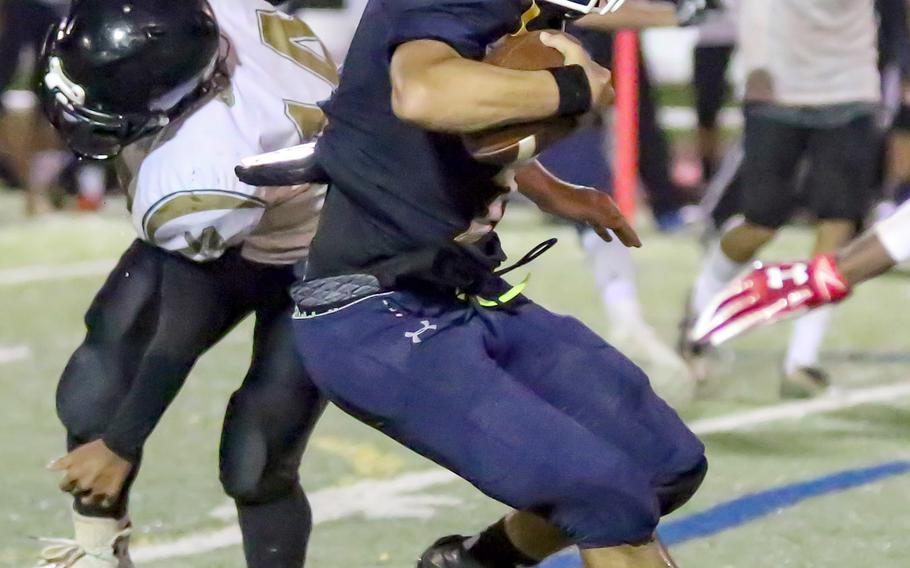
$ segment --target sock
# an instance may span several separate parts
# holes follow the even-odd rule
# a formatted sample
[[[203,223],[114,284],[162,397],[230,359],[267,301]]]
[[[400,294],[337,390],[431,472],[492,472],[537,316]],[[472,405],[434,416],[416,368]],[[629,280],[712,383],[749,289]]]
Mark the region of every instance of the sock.
[[[237,503],[238,518],[243,538],[244,552],[248,568],[283,568],[300,567],[304,565],[308,541],[312,526],[312,514],[309,503],[302,489],[298,485],[293,492],[282,498],[265,504],[245,504]]]
[[[466,548],[477,561],[482,565],[489,568],[512,568],[536,566],[540,561],[529,557],[515,547],[506,534],[504,521],[502,520],[489,527],[473,538],[466,542]]]
[[[696,281],[692,296],[691,306],[694,313],[701,313],[708,305],[714,296],[718,293],[736,276],[746,267],[749,263],[737,263],[727,257],[721,249],[719,240],[710,246],[700,274]]]
[[[613,328],[637,324],[644,325],[635,278],[635,267],[630,251],[618,241],[605,242],[593,231],[586,231],[582,236],[582,246],[586,253],[593,272],[595,283],[601,298],[602,304]]]
[[[799,368],[816,366],[818,362],[819,352],[833,312],[833,306],[826,306],[810,312],[798,319],[795,323],[784,365],[784,371],[788,374],[793,372]]]

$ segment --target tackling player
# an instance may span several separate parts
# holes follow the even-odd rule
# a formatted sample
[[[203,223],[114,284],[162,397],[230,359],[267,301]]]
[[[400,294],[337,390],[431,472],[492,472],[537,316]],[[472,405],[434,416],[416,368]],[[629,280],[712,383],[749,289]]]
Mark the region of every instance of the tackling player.
[[[40,565],[61,568],[121,568],[132,566],[127,549],[130,529],[127,511],[129,488],[138,471],[144,444],[199,357],[249,314],[256,313],[252,361],[244,381],[231,398],[225,418],[220,457],[221,480],[227,493],[236,500],[248,566],[299,568],[303,563],[311,522],[310,508],[298,480],[299,457],[325,404],[294,353],[288,315],[291,305],[286,289],[293,280],[293,263],[306,256],[325,188],[305,185],[264,190],[238,182],[232,170],[241,157],[309,140],[322,128],[323,115],[314,103],[328,97],[337,80],[335,66],[307,25],[259,0],[162,0],[147,2],[122,0],[81,0],[52,32],[42,61],[41,94],[49,116],[73,150],[86,158],[118,157],[138,238],[126,251],[86,313],[87,335],[64,369],[57,392],[57,412],[66,429],[69,453],[51,466],[64,474],[60,487],[74,495],[75,539],[46,548]]]
[[[886,272],[899,263],[910,260],[910,201],[901,206],[892,216],[881,222],[850,244],[835,254],[821,255],[807,262],[759,265],[748,274],[738,279],[714,298],[709,306],[699,317],[691,335],[693,341],[718,345],[753,329],[827,305],[839,302],[849,296],[853,287]]]
[[[481,63],[486,47],[506,34],[521,30],[528,3],[517,0],[371,0],[348,53],[341,84],[325,107],[329,123],[317,146],[316,163],[331,183],[303,282],[293,288],[297,345],[315,382],[340,408],[460,475],[491,496],[523,512],[496,524],[475,543],[494,566],[525,566],[539,563],[542,553],[513,520],[541,517],[556,527],[562,543],[578,543],[587,567],[657,567],[674,565],[653,537],[660,516],[685,503],[699,486],[707,468],[701,443],[654,393],[642,371],[577,321],[550,313],[505,284],[496,268],[505,257],[490,225],[477,232],[471,221],[503,193],[501,169],[473,161],[458,135],[503,124],[582,114],[611,102],[610,75],[570,39],[552,34],[546,41],[565,55],[566,65],[543,71],[513,71]],[[637,236],[614,208],[610,219],[595,228],[605,234],[611,229],[626,245],[639,245]],[[595,7],[562,0],[558,4],[587,11]],[[452,565],[425,559],[424,566]]]

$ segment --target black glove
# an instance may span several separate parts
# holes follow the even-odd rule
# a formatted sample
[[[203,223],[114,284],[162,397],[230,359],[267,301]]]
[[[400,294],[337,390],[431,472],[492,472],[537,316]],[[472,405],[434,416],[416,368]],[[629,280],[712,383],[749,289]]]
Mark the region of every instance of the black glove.
[[[306,183],[321,182],[325,180],[325,174],[319,166],[314,157],[315,142],[310,142],[280,150],[247,158],[235,167],[235,173],[242,182],[254,186],[282,186]]]
[[[711,11],[715,11],[723,9],[720,0],[679,0],[677,3],[677,18],[680,26],[692,26],[701,24],[706,20]]]

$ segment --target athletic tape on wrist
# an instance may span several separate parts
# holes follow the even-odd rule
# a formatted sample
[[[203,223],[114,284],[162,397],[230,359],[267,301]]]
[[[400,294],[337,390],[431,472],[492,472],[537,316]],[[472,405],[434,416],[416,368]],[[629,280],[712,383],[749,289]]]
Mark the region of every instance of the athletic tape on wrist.
[[[592,97],[591,87],[583,67],[576,64],[546,69],[552,74],[557,84],[559,95],[559,103],[557,115],[562,116],[575,116],[586,113],[591,109]]]

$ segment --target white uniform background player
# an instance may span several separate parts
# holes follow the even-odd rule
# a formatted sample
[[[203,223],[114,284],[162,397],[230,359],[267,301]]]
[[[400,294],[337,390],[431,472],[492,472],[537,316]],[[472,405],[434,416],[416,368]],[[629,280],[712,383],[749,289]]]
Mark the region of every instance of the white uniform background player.
[[[804,184],[809,208],[818,219],[816,253],[832,252],[852,236],[856,220],[863,216],[869,186],[875,140],[874,114],[880,99],[877,44],[878,30],[874,0],[739,0],[739,50],[745,74],[746,125],[741,207],[747,221],[727,228],[719,245],[713,246],[693,291],[692,306],[697,314],[704,310],[711,298],[748,265],[749,261],[789,217],[794,203],[793,179],[802,157],[808,167]],[[819,353],[832,311],[824,308],[798,320],[783,366],[785,380],[825,386],[826,376],[818,367]]]
[[[255,188],[238,181],[233,169],[244,157],[288,147],[313,138],[322,127],[323,115],[315,103],[328,98],[337,80],[337,70],[320,41],[303,21],[286,15],[260,0],[214,0],[210,1],[225,40],[229,84],[193,112],[156,135],[124,150],[123,159],[130,177],[128,185],[133,223],[141,239],[198,261],[216,259],[229,247],[244,244],[243,255],[254,261],[275,264],[293,263],[304,256],[315,226],[324,188],[303,186],[282,188]]]

